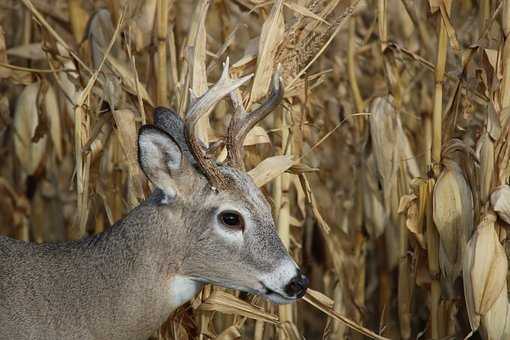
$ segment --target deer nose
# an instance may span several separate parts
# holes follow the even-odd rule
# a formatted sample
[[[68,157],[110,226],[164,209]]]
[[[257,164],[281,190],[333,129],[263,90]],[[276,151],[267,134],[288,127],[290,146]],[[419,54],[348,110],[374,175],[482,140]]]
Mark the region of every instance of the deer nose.
[[[298,298],[300,298],[304,296],[307,288],[309,284],[309,282],[308,278],[299,271],[298,270],[298,274],[293,278],[289,282],[284,289],[285,293],[289,295],[290,296],[294,296]]]

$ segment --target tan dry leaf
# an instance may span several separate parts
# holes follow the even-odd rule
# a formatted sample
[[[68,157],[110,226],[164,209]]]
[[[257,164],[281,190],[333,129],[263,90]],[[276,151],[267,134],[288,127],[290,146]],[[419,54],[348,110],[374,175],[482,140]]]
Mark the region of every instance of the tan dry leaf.
[[[280,155],[267,158],[261,162],[254,168],[248,172],[248,173],[258,187],[261,187],[282,174],[292,166],[294,162],[290,156],[284,155]]]
[[[41,60],[46,58],[46,54],[44,52],[41,47],[41,42],[37,43],[34,43],[16,46],[11,48],[7,50],[7,55],[10,56],[18,57],[31,60]]]
[[[502,110],[498,113],[495,109],[493,105],[489,105],[487,112],[487,126],[486,128],[487,132],[493,141],[497,141],[500,137],[502,128],[501,127],[500,116],[508,115],[508,108]]]
[[[494,70],[496,70],[498,57],[499,52],[495,49],[485,49],[483,50],[486,56],[489,63],[493,69]]]
[[[297,175],[305,173],[316,172],[320,171],[320,169],[318,168],[314,168],[304,163],[296,162],[298,163],[293,164],[293,166],[289,169],[289,173],[295,174]]]
[[[78,91],[75,84],[73,80],[74,73],[60,72],[58,74],[57,81],[61,84],[60,89],[64,92],[65,102],[65,106],[68,116],[74,124],[74,107],[77,102],[78,98]],[[71,61],[67,61],[62,65],[67,69],[72,70],[76,70],[75,64]]]
[[[150,45],[152,41],[151,37],[154,25],[155,16],[156,12],[156,6],[157,0],[145,0],[141,8],[134,18],[133,30],[134,36],[135,47],[136,51],[140,51]]]
[[[441,4],[443,0],[430,0],[428,1],[431,8],[431,12],[434,13],[439,10],[440,4]]]
[[[108,47],[112,39],[114,32],[112,17],[107,9],[102,9],[97,11],[90,21],[87,35],[88,35],[90,42],[93,64],[97,70],[104,57],[104,53]],[[111,108],[115,108],[118,103],[122,102],[122,95],[124,94],[121,87],[121,82],[119,78],[110,67],[103,67],[102,71],[99,76],[102,84],[103,90],[101,94],[110,105]],[[119,59],[123,52],[119,43],[115,41],[112,46],[109,56],[113,59]]]
[[[194,95],[198,97],[205,93],[207,89],[206,57],[206,39],[205,22],[208,9],[210,4],[210,0],[200,0],[195,9],[191,23],[191,26],[189,36],[189,43],[187,47],[190,79],[190,84]]]
[[[510,186],[505,184],[500,186],[494,190],[490,197],[491,205],[493,209],[498,215],[502,220],[509,224],[510,224]]]
[[[0,26],[0,63],[7,64],[8,64],[8,61],[6,47],[5,34],[2,28],[2,26]],[[0,66],[0,79],[9,77],[10,73],[11,75],[11,70]]]
[[[71,23],[72,32],[76,41],[78,42],[82,41],[85,35],[88,23],[89,23],[89,14],[84,3],[80,0],[69,0],[68,3],[69,18]]]
[[[274,324],[279,324],[278,318],[276,315],[266,312],[262,309],[246,302],[228,293],[219,290],[215,290],[199,307],[199,310],[208,311],[217,311],[225,314],[240,315],[251,319],[258,320]]]
[[[406,226],[409,231],[414,234],[418,242],[423,249],[426,249],[426,244],[424,232],[422,226],[423,226],[423,222],[420,218],[418,197],[414,194],[411,194],[402,196],[400,201],[398,213],[400,214],[405,213],[406,215]]]
[[[321,293],[313,290],[309,288],[306,294],[303,298],[303,300],[320,310],[329,316],[337,320],[342,322],[350,328],[372,339],[385,340],[390,340],[387,338],[379,335],[367,329],[353,321],[339,314],[334,308],[334,301],[328,297]]]
[[[126,157],[126,162],[128,169],[128,198],[129,208],[135,208],[140,202],[140,200],[144,198],[138,163],[137,138],[136,115],[131,110],[126,109],[122,110],[116,110],[112,112],[117,126],[117,133],[121,147]]]
[[[442,20],[445,29],[449,39],[449,42],[452,48],[456,53],[460,53],[460,45],[457,39],[455,30],[452,23],[450,19],[450,16],[446,7],[445,2],[446,1],[441,1],[440,4],[440,9]]]
[[[14,143],[15,151],[23,169],[28,175],[32,175],[36,171],[40,164],[46,150],[47,139],[45,135],[35,143],[32,142],[32,138],[39,123],[37,103],[37,98],[40,88],[40,82],[35,82],[25,87],[17,101],[14,120]]]
[[[263,128],[259,126],[255,126],[254,128],[249,131],[243,143],[244,147],[245,146],[260,144],[270,144],[271,142],[267,133]]]
[[[285,334],[285,338],[288,340],[304,340],[304,337],[300,335],[300,333],[297,327],[294,322],[287,321],[287,322],[282,323],[281,327]]]
[[[235,62],[232,66],[233,71],[239,74],[244,74],[248,71],[246,69],[250,66],[255,66],[255,62],[258,52],[259,40],[260,42],[259,36],[249,40],[244,49],[244,52],[240,59]]]
[[[109,44],[114,31],[111,13],[106,9],[101,9],[94,14],[94,15],[91,19],[88,26],[87,36],[90,41],[91,51],[93,64],[96,69],[99,65],[104,57],[104,52]],[[113,55],[116,55],[115,51],[119,49],[118,43],[112,48]]]
[[[311,189],[311,186],[305,174],[300,174],[299,177],[303,190],[308,201],[312,208],[312,211],[315,218],[325,234],[329,234],[331,229],[327,222],[322,216],[319,210],[315,196]]]
[[[207,82],[206,53],[206,32],[205,23],[208,9],[210,4],[210,0],[200,0],[196,6],[192,19],[187,49],[188,56],[190,84],[193,96],[199,97],[205,93],[208,89]],[[207,114],[197,122],[197,134],[198,138],[208,145],[208,130],[210,129],[209,118]],[[190,103],[191,105],[193,101],[193,97]]]
[[[112,67],[114,71],[120,78],[122,82],[126,87],[128,92],[134,95],[138,95],[136,79],[130,67],[123,64],[108,54],[107,59],[109,63]],[[152,106],[154,106],[153,100],[151,98],[146,88],[143,84],[139,82],[138,87],[139,92],[142,99]]]
[[[247,106],[248,109],[254,101],[255,102],[266,95],[272,78],[273,72],[274,61],[277,49],[284,37],[284,20],[282,10],[283,4],[283,0],[277,0],[274,4],[270,14],[262,27],[262,31],[260,37],[257,61],[257,66],[250,96],[250,100]]]
[[[328,308],[333,308],[335,304],[335,301],[334,301],[330,298],[324,294],[318,291],[311,289],[307,289],[307,290],[306,294],[311,296],[312,297],[320,303]]]
[[[498,236],[495,230],[495,223],[496,217],[491,214],[485,215],[467,246],[463,262],[463,270],[464,288],[468,313],[471,326],[473,330],[476,330],[479,324],[480,317],[486,314],[492,307],[506,284],[507,260],[504,249],[500,243]]]
[[[290,180],[292,184],[296,191],[296,206],[301,214],[301,216],[306,216],[306,196],[303,188],[301,184],[299,176],[291,176]]]
[[[309,17],[322,22],[329,26],[331,26],[331,24],[321,17],[322,16],[317,15],[305,7],[293,2],[284,2],[284,5],[294,11],[302,15],[302,16]]]
[[[462,267],[462,259],[467,241],[473,230],[474,221],[473,210],[473,202],[471,190],[458,164],[452,161],[448,161],[438,179],[434,188],[433,197],[433,219],[440,236],[440,263],[442,271],[446,278],[453,282],[460,272]]]
[[[215,339],[216,340],[234,340],[241,339],[240,327],[237,325],[232,325],[219,334]]]

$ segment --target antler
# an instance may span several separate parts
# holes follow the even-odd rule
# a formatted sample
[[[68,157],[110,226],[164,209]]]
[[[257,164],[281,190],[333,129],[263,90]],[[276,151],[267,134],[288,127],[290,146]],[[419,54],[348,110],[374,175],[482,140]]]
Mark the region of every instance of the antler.
[[[227,181],[218,168],[214,160],[210,158],[207,154],[203,144],[196,135],[196,125],[201,118],[209,115],[217,103],[225,96],[238,88],[252,77],[252,74],[238,79],[231,79],[228,74],[229,70],[229,58],[226,59],[221,77],[217,83],[205,93],[191,104],[190,108],[186,114],[185,123],[185,138],[190,150],[197,162],[200,169],[208,179],[213,186],[220,190],[228,188]]]
[[[270,97],[259,107],[251,112],[246,112],[243,106],[242,101],[237,91],[232,91],[230,95],[234,106],[235,111],[228,128],[226,137],[227,157],[227,164],[240,169],[244,169],[243,156],[243,146],[244,140],[249,131],[260,121],[276,108],[283,98],[284,92],[283,85],[281,82],[279,67],[272,78],[272,87]]]

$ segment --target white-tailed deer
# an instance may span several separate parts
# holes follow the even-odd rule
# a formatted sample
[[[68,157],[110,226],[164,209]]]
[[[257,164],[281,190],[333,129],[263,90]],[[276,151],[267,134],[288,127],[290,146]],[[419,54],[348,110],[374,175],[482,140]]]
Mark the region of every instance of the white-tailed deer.
[[[146,339],[164,322],[172,311],[196,295],[205,282],[265,296],[275,303],[291,303],[304,295],[308,281],[288,254],[277,234],[268,202],[242,167],[242,144],[247,132],[282,100],[283,90],[278,76],[273,77],[272,92],[268,100],[252,113],[245,112],[233,92],[249,78],[231,79],[226,65],[220,80],[201,97],[192,99],[184,121],[169,109],[159,108],[155,111],[155,126],[146,125],[140,129],[138,142],[140,167],[156,188],[148,199],[103,233],[75,241],[46,244],[34,244],[0,236],[0,339],[101,339]],[[209,114],[215,105],[230,93],[235,109],[227,134],[226,143],[228,154],[226,164],[219,164],[212,159],[195,133],[198,120]]]

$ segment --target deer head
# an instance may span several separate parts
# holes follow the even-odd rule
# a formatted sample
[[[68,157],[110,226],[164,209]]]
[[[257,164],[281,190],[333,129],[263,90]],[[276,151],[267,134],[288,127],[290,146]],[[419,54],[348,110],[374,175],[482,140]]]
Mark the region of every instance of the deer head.
[[[193,98],[183,121],[172,110],[157,108],[155,114],[155,126],[142,126],[139,135],[139,161],[143,171],[160,192],[159,207],[171,220],[178,210],[183,223],[179,238],[185,250],[177,261],[177,273],[195,280],[262,295],[276,303],[291,303],[304,295],[308,282],[288,253],[277,234],[270,207],[263,194],[243,168],[242,149],[244,139],[252,127],[271,112],[283,98],[283,89],[278,72],[273,76],[271,93],[268,100],[253,112],[245,112],[239,98],[234,91],[250,78],[231,79],[228,75],[228,60],[220,80],[199,98]],[[216,163],[196,134],[197,121],[209,114],[217,103],[230,93],[235,110],[227,131],[226,144],[228,156],[224,164]]]

